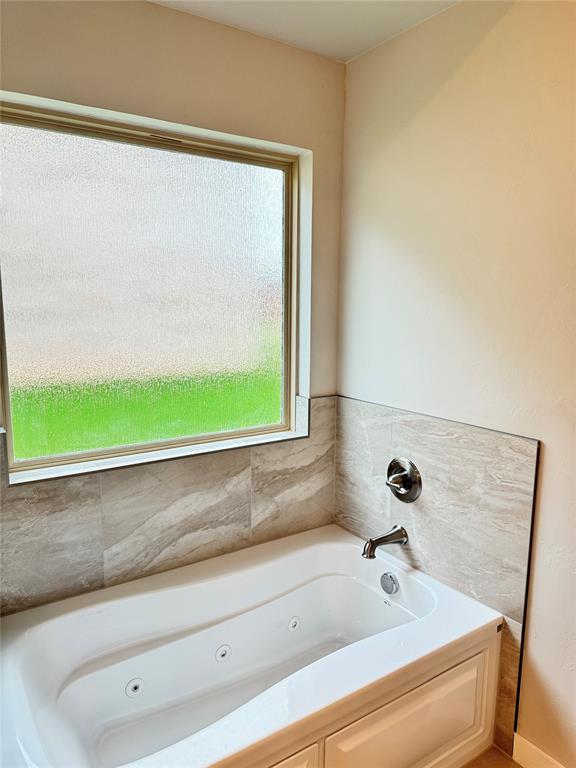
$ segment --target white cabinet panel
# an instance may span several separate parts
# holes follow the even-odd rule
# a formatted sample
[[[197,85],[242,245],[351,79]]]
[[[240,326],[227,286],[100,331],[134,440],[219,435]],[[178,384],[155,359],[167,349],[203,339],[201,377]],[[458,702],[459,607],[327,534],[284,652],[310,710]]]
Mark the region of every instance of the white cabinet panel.
[[[484,656],[479,654],[331,736],[326,741],[325,768],[424,768],[440,756],[479,731],[481,722]]]
[[[319,748],[317,744],[310,747],[293,755],[280,763],[272,767],[274,768],[319,768]]]

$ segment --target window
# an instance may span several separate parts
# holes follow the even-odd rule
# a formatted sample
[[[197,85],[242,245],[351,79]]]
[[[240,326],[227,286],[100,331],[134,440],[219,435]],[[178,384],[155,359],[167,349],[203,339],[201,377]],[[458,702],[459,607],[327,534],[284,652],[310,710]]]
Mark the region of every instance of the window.
[[[295,158],[269,155],[139,132],[115,130],[114,126],[74,124],[44,115],[41,119],[10,117],[1,126],[2,158],[2,291],[5,339],[3,385],[12,469],[42,467],[250,435],[286,432],[294,427],[293,282],[294,259],[292,241]]]

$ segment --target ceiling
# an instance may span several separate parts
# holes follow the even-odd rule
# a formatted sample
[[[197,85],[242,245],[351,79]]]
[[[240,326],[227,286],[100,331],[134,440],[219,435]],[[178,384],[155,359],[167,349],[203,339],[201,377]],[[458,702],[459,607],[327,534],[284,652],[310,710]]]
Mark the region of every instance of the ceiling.
[[[152,0],[153,2],[308,50],[338,61],[348,61],[390,38],[451,6],[457,0]]]

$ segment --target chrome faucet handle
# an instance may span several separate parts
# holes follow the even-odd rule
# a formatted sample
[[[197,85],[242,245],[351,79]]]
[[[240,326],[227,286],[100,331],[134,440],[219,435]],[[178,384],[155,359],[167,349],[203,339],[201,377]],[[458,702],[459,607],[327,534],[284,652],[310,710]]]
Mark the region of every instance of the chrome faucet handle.
[[[410,475],[407,471],[402,471],[393,474],[386,480],[386,484],[389,488],[393,489],[398,493],[403,495],[409,492],[412,483]]]
[[[422,487],[422,482],[420,474],[416,466],[409,459],[398,457],[391,461],[388,467],[387,474],[386,484],[396,498],[403,502],[414,502],[420,495]]]

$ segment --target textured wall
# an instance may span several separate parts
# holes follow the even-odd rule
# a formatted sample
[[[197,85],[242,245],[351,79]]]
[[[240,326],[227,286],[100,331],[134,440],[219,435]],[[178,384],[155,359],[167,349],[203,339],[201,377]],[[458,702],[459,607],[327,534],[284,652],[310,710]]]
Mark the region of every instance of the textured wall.
[[[347,65],[341,283],[341,344],[339,394],[453,420],[540,438],[543,446],[535,525],[535,539],[518,732],[564,765],[576,767],[576,606],[573,587],[576,577],[576,216],[576,2],[461,2]]]
[[[495,737],[497,744],[511,754],[526,590],[538,441],[346,398],[338,398],[336,453],[336,523],[364,537],[381,534],[395,524],[405,525],[411,539],[406,547],[393,546],[391,553],[445,583],[501,612],[506,617],[501,660],[501,675]],[[423,493],[414,503],[406,504],[395,498],[385,484],[388,464],[393,456],[404,456],[415,462],[423,478]]]
[[[7,487],[4,466],[0,486],[1,595],[3,612],[11,612],[176,567],[275,538],[331,523],[334,503],[334,456],[335,398],[311,400],[311,437],[289,442],[228,451],[81,476]]]

